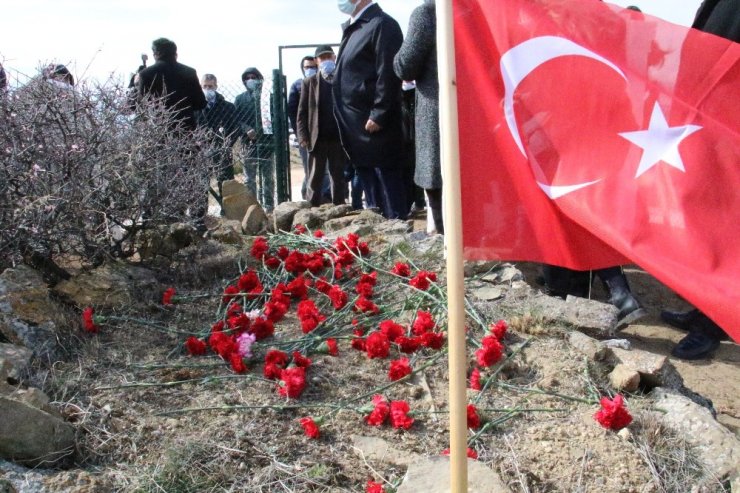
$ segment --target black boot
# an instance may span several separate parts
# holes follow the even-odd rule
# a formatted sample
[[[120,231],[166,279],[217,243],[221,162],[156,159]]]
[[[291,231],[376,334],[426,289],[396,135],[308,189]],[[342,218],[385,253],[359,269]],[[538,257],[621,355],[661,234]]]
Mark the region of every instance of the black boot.
[[[681,330],[688,331],[692,322],[693,322],[700,313],[697,309],[695,309],[685,312],[678,312],[665,310],[660,313],[661,319],[670,325]]]
[[[560,297],[564,299],[569,295],[586,298],[589,296],[591,282],[590,271],[577,271],[561,267],[543,264],[543,280],[549,295]]]
[[[434,225],[437,233],[443,235],[444,233],[443,218],[442,213],[443,213],[441,208],[433,208],[432,211]]]
[[[631,292],[625,275],[620,267],[614,267],[612,268],[602,269],[595,271],[602,280],[610,295],[609,302],[619,309],[618,315],[617,329],[621,329],[647,315],[647,312],[642,308],[640,304]]]
[[[696,309],[695,314],[688,328],[689,334],[680,341],[673,350],[671,354],[675,357],[687,360],[694,360],[708,358],[714,350],[718,348],[721,340],[725,340],[730,337],[715,323],[705,315]]]

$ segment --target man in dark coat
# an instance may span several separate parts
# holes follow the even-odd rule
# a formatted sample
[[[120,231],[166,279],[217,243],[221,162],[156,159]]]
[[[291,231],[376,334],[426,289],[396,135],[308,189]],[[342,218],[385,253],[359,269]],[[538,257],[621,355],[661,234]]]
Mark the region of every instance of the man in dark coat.
[[[401,81],[393,71],[393,58],[403,42],[402,32],[397,22],[370,0],[344,0],[340,5],[340,10],[352,17],[343,26],[343,34],[333,84],[335,107],[334,113],[339,125],[341,142],[361,180],[366,196],[374,196],[376,203],[382,203],[384,216],[392,219],[405,218],[408,213],[405,188],[403,181],[401,113]]]
[[[313,56],[304,56],[301,62],[301,69],[303,77],[295,81],[290,87],[287,108],[289,121],[297,139],[298,136],[297,123],[297,116],[302,84],[305,78],[312,76],[317,73],[318,69],[317,63]],[[308,150],[304,147],[299,147],[299,151],[304,171],[304,177],[301,188],[301,196],[305,201],[308,179]]]
[[[209,129],[208,134],[214,144],[216,151],[214,158],[219,172],[217,177],[218,191],[217,199],[222,207],[222,186],[223,182],[234,178],[232,148],[239,136],[239,127],[234,104],[229,102],[217,91],[218,85],[216,76],[212,74],[206,74],[202,77],[201,84],[207,103],[206,107],[196,114],[198,126]]]
[[[297,134],[301,147],[307,149],[309,153],[308,173],[309,179],[306,197],[313,207],[321,205],[323,184],[328,164],[331,187],[332,203],[336,205],[344,204],[345,192],[344,170],[346,161],[346,155],[341,145],[337,123],[333,115],[334,103],[332,88],[336,57],[332,48],[327,45],[317,47],[316,58],[320,67],[320,72],[303,80],[297,118]]]
[[[688,335],[681,339],[673,350],[672,355],[678,358],[690,360],[702,359],[710,356],[714,350],[718,348],[721,340],[729,339],[724,330],[702,312],[696,309],[686,312],[663,311],[660,318],[677,328],[688,331]],[[698,10],[692,27],[697,29],[723,37],[736,42],[740,42],[740,0],[704,0]]]
[[[192,68],[177,62],[177,47],[174,42],[165,38],[159,38],[152,43],[153,56],[156,63],[140,72],[136,82],[139,99],[148,95],[158,98],[164,98],[165,107],[175,109],[177,120],[184,129],[193,130],[197,127],[194,112],[205,108],[206,100],[200,86],[196,71]]]
[[[262,123],[262,109],[261,101],[264,78],[259,70],[254,67],[249,67],[242,74],[242,81],[246,90],[237,96],[234,103],[236,108],[242,140],[242,146],[244,158],[242,162],[245,175],[245,183],[247,187],[258,199],[265,210],[269,213],[274,207],[274,168],[273,164],[274,144],[274,136],[265,132]],[[256,185],[259,179],[259,187]]]

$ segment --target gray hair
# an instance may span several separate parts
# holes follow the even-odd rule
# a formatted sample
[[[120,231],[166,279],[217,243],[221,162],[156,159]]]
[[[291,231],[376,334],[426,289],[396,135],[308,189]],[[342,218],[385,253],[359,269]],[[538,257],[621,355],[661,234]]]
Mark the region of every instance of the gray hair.
[[[202,80],[205,81],[212,81],[216,83],[217,83],[217,77],[213,74],[207,73],[202,76]]]

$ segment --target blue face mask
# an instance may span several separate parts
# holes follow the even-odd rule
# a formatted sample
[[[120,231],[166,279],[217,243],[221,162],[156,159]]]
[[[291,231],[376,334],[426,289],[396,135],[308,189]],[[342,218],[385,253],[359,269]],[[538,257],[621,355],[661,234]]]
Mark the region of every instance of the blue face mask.
[[[314,76],[317,72],[317,68],[311,67],[313,68],[306,68],[304,72],[304,77],[310,77]]]
[[[352,15],[355,10],[356,6],[351,0],[338,0],[338,7],[341,12],[347,15]]]
[[[335,69],[336,65],[334,61],[330,60],[325,60],[321,62],[320,62],[319,66],[321,71],[324,76],[328,76],[332,74]]]
[[[252,91],[256,89],[259,85],[259,81],[255,79],[248,79],[245,84],[246,88]]]

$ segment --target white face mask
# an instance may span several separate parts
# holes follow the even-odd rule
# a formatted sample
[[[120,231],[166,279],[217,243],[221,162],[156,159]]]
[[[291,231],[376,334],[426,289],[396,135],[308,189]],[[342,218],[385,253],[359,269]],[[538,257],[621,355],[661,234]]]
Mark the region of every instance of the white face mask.
[[[325,60],[321,62],[319,66],[321,71],[324,76],[328,76],[332,74],[334,72],[336,65],[334,61],[332,60]]]
[[[347,15],[351,15],[354,13],[356,6],[351,0],[338,0],[338,7],[341,12]]]
[[[256,89],[258,87],[259,81],[255,79],[248,79],[245,84],[247,89],[252,90],[252,91]]]
[[[402,81],[402,90],[404,91],[408,91],[416,88],[416,85],[414,81]]]
[[[212,89],[205,89],[203,90],[206,100],[210,103],[214,102],[216,98],[216,91]]]
[[[304,73],[304,77],[311,77],[317,73],[317,69],[314,67],[310,67],[312,68],[306,68]]]

